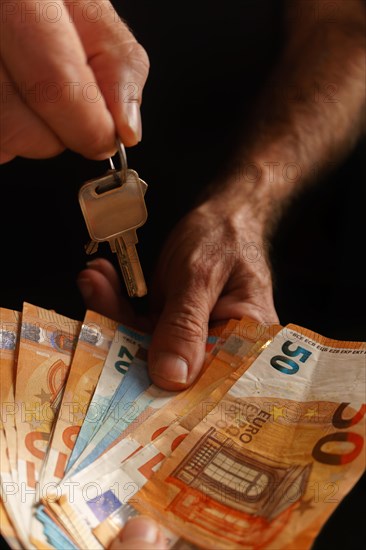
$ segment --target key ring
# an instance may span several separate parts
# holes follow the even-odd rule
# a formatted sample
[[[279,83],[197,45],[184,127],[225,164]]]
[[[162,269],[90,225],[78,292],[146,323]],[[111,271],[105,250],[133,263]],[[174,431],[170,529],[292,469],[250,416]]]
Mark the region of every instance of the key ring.
[[[118,151],[121,167],[120,171],[121,173],[121,181],[123,185],[126,182],[127,178],[127,169],[128,169],[126,153],[125,148],[120,139],[118,137],[116,141],[117,149],[117,153]],[[110,167],[111,165],[112,170],[116,170],[111,156],[109,159]]]

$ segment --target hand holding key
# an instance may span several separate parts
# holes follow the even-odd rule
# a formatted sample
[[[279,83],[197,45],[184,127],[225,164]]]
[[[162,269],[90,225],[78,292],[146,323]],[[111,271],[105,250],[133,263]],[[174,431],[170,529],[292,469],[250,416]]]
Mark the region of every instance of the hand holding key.
[[[121,171],[115,170],[112,162],[112,170],[109,170],[105,176],[88,181],[81,188],[79,192],[79,201],[91,240],[85,251],[90,254],[96,252],[100,242],[109,242],[112,251],[116,253],[129,297],[143,297],[147,292],[145,281],[142,270],[136,250],[137,238],[136,230],[146,222],[147,214],[144,195],[148,185],[139,178],[135,171],[127,168],[127,161],[124,147],[118,139],[117,143],[121,164]]]
[[[140,108],[143,90],[149,69],[148,55],[125,23],[118,15],[109,0],[96,0],[88,4],[87,0],[77,0],[55,3],[57,17],[48,18],[41,2],[23,2],[6,2],[2,5],[0,79],[4,94],[0,118],[0,164],[19,156],[30,158],[46,158],[54,156],[68,148],[88,158],[99,160],[106,159],[115,152],[115,134],[120,135],[126,147],[135,145],[142,139]]]

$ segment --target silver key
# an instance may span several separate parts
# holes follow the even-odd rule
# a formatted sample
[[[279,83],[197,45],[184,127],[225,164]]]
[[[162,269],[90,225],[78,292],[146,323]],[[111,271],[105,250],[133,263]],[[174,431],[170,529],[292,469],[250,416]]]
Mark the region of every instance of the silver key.
[[[108,241],[111,247],[112,251],[116,253],[129,296],[144,296],[147,292],[146,284],[136,250],[137,238],[136,230],[146,222],[147,212],[144,197],[147,187],[144,181],[139,179],[138,175],[134,170],[128,169],[123,146],[119,142],[119,149],[122,167],[121,171],[109,170],[105,176],[88,181],[81,188],[79,192],[79,201],[91,240],[85,251],[92,253],[96,252],[98,243]]]
[[[97,253],[98,249],[98,242],[91,239],[90,239],[86,245],[84,247],[86,254],[91,255]],[[139,180],[142,190],[144,196],[148,187],[148,186],[145,181],[143,181],[140,177]]]

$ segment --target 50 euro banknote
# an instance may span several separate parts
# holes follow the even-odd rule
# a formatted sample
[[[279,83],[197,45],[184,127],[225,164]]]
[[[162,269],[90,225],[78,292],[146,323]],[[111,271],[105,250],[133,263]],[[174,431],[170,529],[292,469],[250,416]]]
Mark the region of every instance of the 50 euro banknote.
[[[254,362],[167,459],[159,470],[134,496],[133,507],[140,513],[149,514],[180,537],[201,548],[260,548],[276,549],[309,548],[322,525],[365,470],[365,382],[366,344],[359,342],[341,342],[328,339],[295,325],[288,325],[275,336]]]

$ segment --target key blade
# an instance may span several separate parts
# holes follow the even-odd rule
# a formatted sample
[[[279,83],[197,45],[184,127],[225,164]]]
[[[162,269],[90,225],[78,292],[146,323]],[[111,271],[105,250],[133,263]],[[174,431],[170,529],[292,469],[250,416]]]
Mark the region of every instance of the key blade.
[[[135,244],[126,243],[122,237],[118,237],[114,242],[115,249],[120,267],[127,290],[129,297],[141,297],[147,294],[147,289],[140,262],[139,261],[136,249]]]

